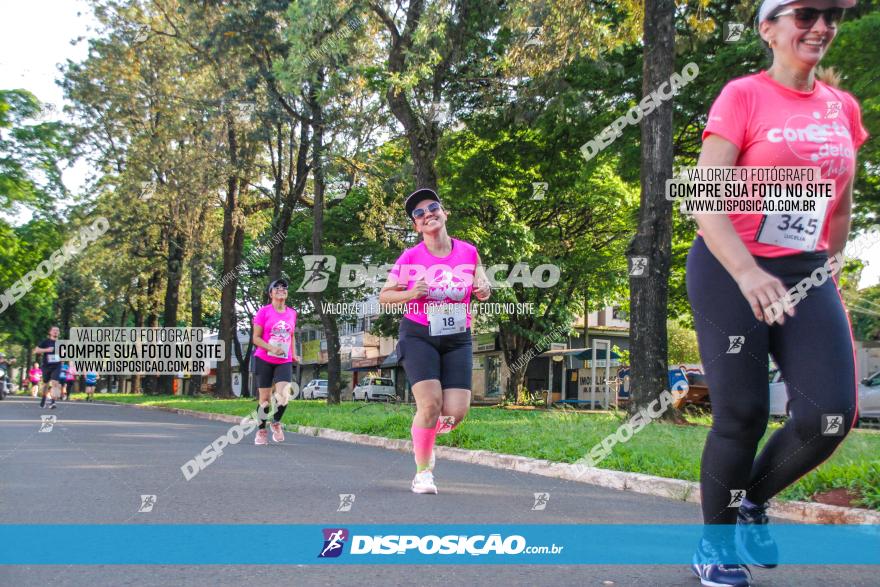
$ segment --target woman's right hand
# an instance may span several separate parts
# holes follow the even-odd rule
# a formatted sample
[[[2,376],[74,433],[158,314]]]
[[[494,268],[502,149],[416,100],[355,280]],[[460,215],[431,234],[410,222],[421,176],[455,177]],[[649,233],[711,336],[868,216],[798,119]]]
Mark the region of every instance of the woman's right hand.
[[[787,295],[787,291],[782,282],[777,278],[756,265],[734,277],[743,295],[749,304],[757,320],[766,322],[769,326],[776,322],[784,324],[784,315],[794,316],[794,308],[785,302]],[[784,312],[770,310],[776,301],[781,304]]]
[[[410,299],[416,299],[424,297],[427,295],[428,289],[427,284],[424,278],[421,278],[417,281],[416,281],[413,287],[410,291],[411,295]]]

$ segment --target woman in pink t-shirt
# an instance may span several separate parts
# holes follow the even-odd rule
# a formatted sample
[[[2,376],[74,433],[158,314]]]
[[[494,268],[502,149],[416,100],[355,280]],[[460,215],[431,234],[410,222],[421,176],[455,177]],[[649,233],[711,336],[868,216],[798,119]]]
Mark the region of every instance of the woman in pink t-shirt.
[[[776,566],[777,548],[766,529],[768,500],[828,459],[857,418],[857,387],[851,328],[834,280],[849,233],[856,152],[866,138],[858,103],[851,95],[817,78],[816,68],[837,33],[844,8],[854,6],[855,0],[764,1],[757,17],[759,34],[774,56],[770,69],[728,82],[710,109],[699,166],[776,167],[817,167],[822,179],[833,181],[834,195],[810,212],[763,211],[753,214],[695,214],[700,230],[687,259],[687,286],[712,405],[713,421],[700,464],[702,512],[706,529],[691,568],[704,585],[749,585],[750,573],[744,564],[719,564],[741,561],[767,568]],[[789,420],[770,437],[760,454],[755,455],[769,418],[768,354],[772,354],[782,373],[789,397]]]
[[[42,371],[39,366],[39,362],[35,362],[32,368],[28,372],[31,385],[31,392],[33,397],[36,397],[39,390],[39,386],[42,376]]]
[[[69,362],[65,377],[65,381],[62,385],[63,398],[66,400],[70,400],[70,395],[75,392],[76,377],[77,375],[73,362]]]
[[[300,360],[295,356],[294,334],[297,312],[293,309],[286,306],[288,284],[285,279],[277,279],[270,284],[268,291],[270,303],[260,308],[254,318],[253,342],[256,346],[254,374],[257,380],[259,395],[259,427],[255,439],[255,445],[268,445],[267,422],[269,415],[270,398],[274,392],[276,408],[271,426],[273,442],[281,442],[285,439],[281,420],[289,401],[292,382],[292,362]]]
[[[424,239],[418,245],[405,251],[397,260],[379,297],[380,304],[407,304],[407,310],[400,322],[397,353],[411,385],[417,408],[411,429],[417,472],[410,489],[416,493],[438,493],[433,478],[434,457],[433,450],[437,433],[448,433],[463,420],[469,410],[472,381],[472,356],[470,300],[472,294],[482,302],[490,297],[490,288],[476,248],[469,243],[449,237],[446,227],[447,214],[435,190],[423,188],[412,193],[405,201],[406,213]]]

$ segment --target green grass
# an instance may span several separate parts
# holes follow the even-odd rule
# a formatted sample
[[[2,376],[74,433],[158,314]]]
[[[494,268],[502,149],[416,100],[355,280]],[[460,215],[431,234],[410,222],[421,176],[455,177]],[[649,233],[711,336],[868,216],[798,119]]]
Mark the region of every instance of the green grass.
[[[449,434],[438,437],[438,444],[573,463],[589,452],[590,448],[615,431],[626,419],[625,414],[587,413],[570,410],[527,410],[490,407],[473,407],[464,424]],[[710,422],[710,416],[696,415],[687,417],[691,425],[653,423],[645,427],[628,442],[617,444],[609,456],[598,464],[602,468],[698,481],[700,459]],[[779,495],[782,500],[809,500],[817,493],[846,487],[860,496],[859,505],[880,511],[880,431],[858,430],[853,431],[833,457]],[[285,423],[319,427],[403,439],[409,439],[414,406],[408,405],[350,402],[330,407],[322,400],[292,402],[284,416]],[[172,396],[115,395],[97,394],[99,400],[123,403],[163,406],[200,411],[244,416],[255,410],[256,404],[252,399],[198,399]],[[772,422],[762,444],[780,424]],[[75,394],[74,399],[83,399],[85,394]]]

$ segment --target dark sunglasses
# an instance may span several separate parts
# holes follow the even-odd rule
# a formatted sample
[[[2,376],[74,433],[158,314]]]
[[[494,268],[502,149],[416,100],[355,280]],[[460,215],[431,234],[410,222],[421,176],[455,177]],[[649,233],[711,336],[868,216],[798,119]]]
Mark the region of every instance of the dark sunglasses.
[[[437,202],[432,202],[425,208],[416,208],[412,211],[412,215],[413,219],[417,219],[423,217],[426,212],[434,213],[441,209],[441,205]]]
[[[288,286],[279,284],[273,287],[273,289],[280,289],[286,291],[288,290]]]
[[[781,16],[793,15],[796,27],[803,30],[809,30],[817,21],[820,15],[822,15],[827,26],[832,27],[836,27],[842,18],[844,12],[844,8],[835,7],[822,10],[815,8],[807,7],[790,9],[779,13],[772,17],[774,20]]]

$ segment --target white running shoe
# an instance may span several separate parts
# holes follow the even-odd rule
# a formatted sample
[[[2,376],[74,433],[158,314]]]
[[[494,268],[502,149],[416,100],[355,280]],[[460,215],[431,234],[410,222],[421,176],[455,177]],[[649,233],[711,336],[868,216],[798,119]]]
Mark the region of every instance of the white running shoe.
[[[414,493],[421,494],[437,494],[437,490],[431,470],[427,469],[416,474],[412,482],[411,488]]]
[[[277,443],[283,442],[285,438],[282,425],[283,424],[274,422],[270,425],[272,432],[272,440]]]
[[[268,445],[268,434],[266,429],[258,429],[255,438],[255,445]]]

